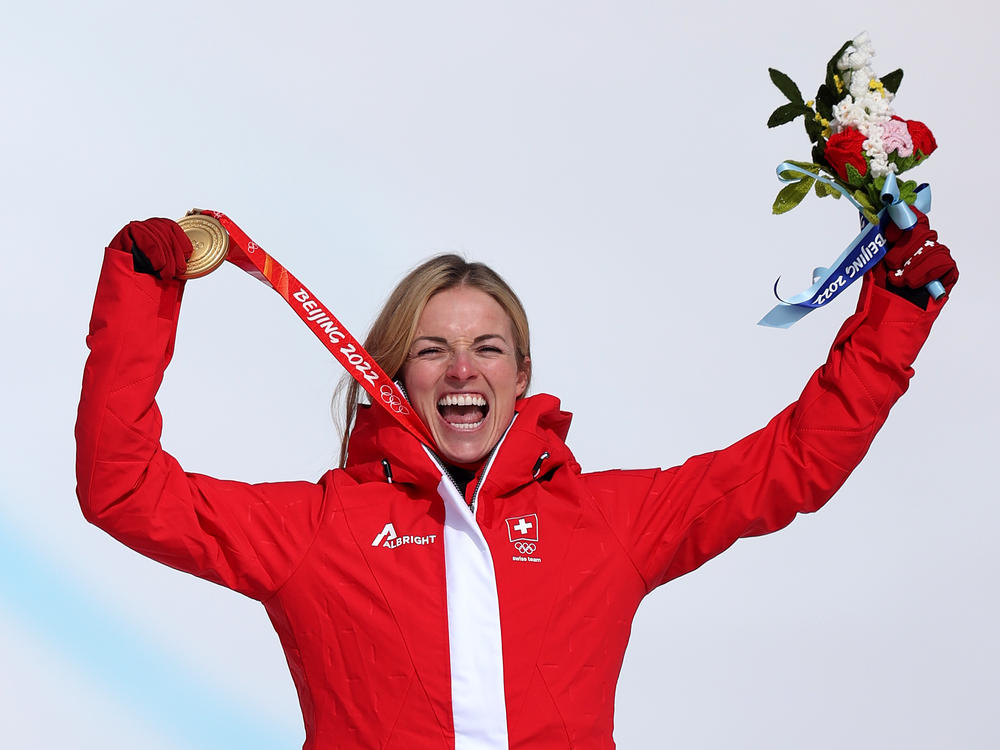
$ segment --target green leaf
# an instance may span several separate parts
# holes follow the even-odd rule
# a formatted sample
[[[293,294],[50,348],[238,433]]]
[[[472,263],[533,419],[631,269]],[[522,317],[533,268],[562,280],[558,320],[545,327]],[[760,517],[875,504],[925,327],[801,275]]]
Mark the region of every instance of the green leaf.
[[[891,92],[895,94],[897,92],[902,80],[904,74],[902,69],[899,68],[881,77],[880,79],[884,87]]]
[[[864,178],[852,164],[848,163],[846,165],[846,170],[848,177],[848,184],[857,187],[863,187],[865,182]]]
[[[792,160],[786,160],[788,164],[793,165],[810,174],[818,175],[822,169],[819,165],[808,162],[804,162]],[[784,181],[800,180],[809,177],[805,175],[800,170],[783,170],[779,175]]]
[[[816,120],[814,116],[806,116],[804,123],[806,132],[811,142],[814,143],[822,139],[824,127],[820,122]]]
[[[881,197],[881,191],[875,188],[873,183],[869,183],[867,187],[871,204],[876,208],[872,209],[877,212],[882,210],[884,207]]]
[[[869,210],[874,211],[874,207],[866,191],[859,188],[853,191],[852,195],[864,208]]]
[[[866,191],[862,189],[858,189],[853,192],[854,199],[862,206],[862,212],[865,217],[870,223],[874,224],[878,223],[877,213]],[[847,166],[850,170],[850,165]]]
[[[814,164],[807,162],[803,162],[791,160],[786,160],[788,164],[795,166],[812,174],[819,174],[820,170],[819,165]],[[806,176],[796,170],[785,170],[778,174],[782,179],[790,181],[803,179]]]
[[[813,162],[825,168],[829,168],[829,165],[825,159],[825,154],[826,140],[821,140],[813,145],[811,155]],[[830,170],[831,174],[834,171]]]
[[[806,177],[796,182],[791,183],[782,188],[777,195],[772,206],[772,213],[777,214],[781,214],[790,210],[799,204],[806,196],[815,180],[809,177]]]
[[[916,190],[918,183],[915,181],[910,180],[899,183],[900,199],[908,204],[912,204],[916,198]]]
[[[836,199],[841,198],[841,192],[827,183],[817,180],[815,186],[815,193],[820,197],[832,196]]]
[[[840,100],[843,96],[838,94],[834,88],[824,83],[818,89],[815,102],[817,112],[828,121],[833,119],[833,108]]]
[[[772,128],[790,122],[800,115],[807,114],[811,114],[812,110],[803,104],[790,103],[777,107],[767,120],[767,127]]]
[[[916,166],[921,160],[920,152],[915,150],[914,154],[908,157],[901,157],[896,153],[891,154],[890,157],[891,162],[897,166],[897,175],[898,175]]]
[[[798,87],[786,74],[773,68],[768,68],[768,72],[771,80],[774,84],[791,103],[803,104],[804,100]]]

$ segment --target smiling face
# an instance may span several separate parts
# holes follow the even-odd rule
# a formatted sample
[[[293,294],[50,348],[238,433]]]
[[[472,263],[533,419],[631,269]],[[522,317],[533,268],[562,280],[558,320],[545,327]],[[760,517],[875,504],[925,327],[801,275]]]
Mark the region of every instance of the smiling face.
[[[528,380],[527,361],[519,368],[510,319],[500,304],[487,293],[470,286],[457,286],[437,293],[429,299],[420,316],[403,372],[403,381],[412,404],[429,429],[442,458],[450,463],[468,466],[480,462],[499,441],[513,417],[515,400],[524,393]]]

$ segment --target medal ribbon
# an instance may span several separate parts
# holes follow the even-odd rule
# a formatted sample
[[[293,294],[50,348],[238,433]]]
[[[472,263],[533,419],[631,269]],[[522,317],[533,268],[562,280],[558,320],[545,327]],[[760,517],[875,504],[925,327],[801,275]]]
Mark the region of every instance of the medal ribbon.
[[[216,218],[228,233],[230,240],[227,260],[273,289],[284,299],[306,325],[369,395],[373,403],[381,404],[398,422],[421,442],[434,449],[434,443],[423,423],[413,410],[403,392],[336,317],[298,279],[254,241],[227,216],[217,211],[198,210],[195,212]]]

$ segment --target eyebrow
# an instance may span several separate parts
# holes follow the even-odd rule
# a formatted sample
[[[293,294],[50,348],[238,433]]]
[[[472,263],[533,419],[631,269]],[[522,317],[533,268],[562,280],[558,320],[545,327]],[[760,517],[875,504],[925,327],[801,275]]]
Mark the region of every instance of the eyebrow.
[[[447,345],[449,344],[446,338],[434,336],[421,336],[414,339],[414,344],[420,341],[425,341]],[[505,343],[507,342],[503,335],[491,333],[478,336],[473,340],[473,345],[487,340],[495,338],[499,339]]]

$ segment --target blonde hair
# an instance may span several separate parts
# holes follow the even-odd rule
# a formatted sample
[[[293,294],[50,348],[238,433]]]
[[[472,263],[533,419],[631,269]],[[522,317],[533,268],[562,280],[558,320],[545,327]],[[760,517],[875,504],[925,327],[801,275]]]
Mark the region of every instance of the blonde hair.
[[[414,338],[419,319],[428,300],[439,292],[461,286],[472,287],[490,295],[510,318],[518,370],[527,374],[526,391],[530,380],[530,339],[527,317],[521,301],[501,276],[484,264],[466,261],[456,254],[444,254],[432,258],[414,269],[402,279],[390,295],[368,333],[363,346],[387,374],[395,380],[400,376]],[[349,439],[363,390],[348,372],[344,374],[333,396],[335,416],[342,439],[339,466],[346,466]]]

